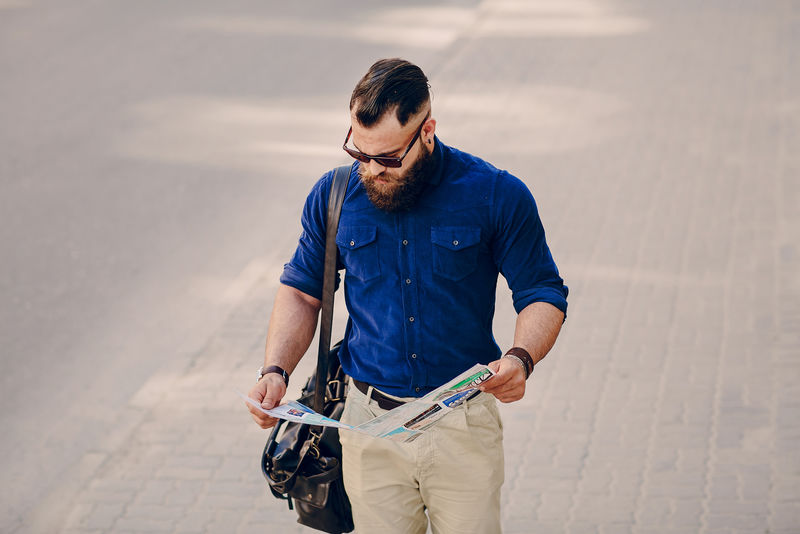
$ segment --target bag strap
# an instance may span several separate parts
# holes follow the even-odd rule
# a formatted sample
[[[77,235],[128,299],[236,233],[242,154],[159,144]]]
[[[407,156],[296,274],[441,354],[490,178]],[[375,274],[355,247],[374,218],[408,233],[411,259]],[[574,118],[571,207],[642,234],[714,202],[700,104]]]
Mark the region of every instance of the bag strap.
[[[332,328],[335,282],[338,253],[336,238],[341,210],[350,176],[353,166],[347,165],[336,168],[333,178],[328,203],[326,238],[321,318],[317,367],[314,394],[313,408],[317,413],[322,413],[324,404],[324,398],[327,387],[331,334]]]

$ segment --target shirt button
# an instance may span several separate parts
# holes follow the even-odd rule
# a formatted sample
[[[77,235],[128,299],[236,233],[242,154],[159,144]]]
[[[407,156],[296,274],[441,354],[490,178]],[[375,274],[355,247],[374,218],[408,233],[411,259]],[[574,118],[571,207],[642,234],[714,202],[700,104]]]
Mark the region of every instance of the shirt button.
[[[349,246],[354,246],[355,244],[355,243],[352,239],[349,244],[351,245]]]
[[[406,284],[411,284],[411,279],[408,279],[408,277],[405,281]]]
[[[409,319],[410,322],[414,322],[415,320],[414,316],[410,316]]]
[[[412,359],[416,359],[417,357],[417,355],[418,354],[414,353],[411,355]]]
[[[402,242],[402,244],[405,245],[403,246],[408,245],[408,240],[404,239]]]
[[[420,391],[420,387],[415,387],[415,392],[419,392]]]
[[[458,240],[454,240],[453,243],[454,246],[456,246],[460,243],[459,242]]]

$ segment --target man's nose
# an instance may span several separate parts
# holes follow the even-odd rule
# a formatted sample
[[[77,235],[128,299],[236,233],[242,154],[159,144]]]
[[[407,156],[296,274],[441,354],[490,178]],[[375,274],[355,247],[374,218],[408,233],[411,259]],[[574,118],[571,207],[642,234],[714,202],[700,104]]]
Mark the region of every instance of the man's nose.
[[[372,175],[377,176],[384,172],[386,169],[386,167],[379,164],[374,160],[370,160],[369,165],[369,171]]]

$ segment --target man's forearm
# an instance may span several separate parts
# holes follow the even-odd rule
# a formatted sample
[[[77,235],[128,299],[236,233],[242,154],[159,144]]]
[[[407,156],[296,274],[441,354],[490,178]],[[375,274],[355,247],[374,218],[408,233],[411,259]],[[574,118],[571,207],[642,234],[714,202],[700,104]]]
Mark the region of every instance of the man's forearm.
[[[534,364],[543,359],[553,346],[563,324],[564,313],[554,306],[545,302],[534,302],[524,308],[517,318],[514,339],[514,346],[520,347],[526,350],[533,360]]]
[[[514,346],[522,348],[529,353],[534,364],[543,359],[553,345],[558,335],[565,315],[557,308],[548,303],[536,302],[529,305],[518,315],[514,339]],[[525,368],[531,365],[520,358],[513,362],[511,358],[503,357],[488,364],[496,374],[481,386],[481,390],[492,394],[499,400],[506,403],[516,401],[522,398],[526,389],[526,379],[528,375]]]
[[[316,328],[321,305],[320,301],[292,287],[281,284],[277,292],[269,324],[265,353],[265,365],[276,365],[291,373],[307,350],[313,338]]]

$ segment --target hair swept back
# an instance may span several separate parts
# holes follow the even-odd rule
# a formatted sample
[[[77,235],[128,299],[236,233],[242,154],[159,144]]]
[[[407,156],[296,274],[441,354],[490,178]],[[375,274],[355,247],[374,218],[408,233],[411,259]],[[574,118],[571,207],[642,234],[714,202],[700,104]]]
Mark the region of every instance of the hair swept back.
[[[361,125],[370,127],[377,123],[386,113],[394,108],[398,120],[401,125],[406,125],[411,117],[417,114],[430,99],[428,79],[419,67],[405,60],[398,58],[380,59],[372,65],[368,71],[356,85],[351,96],[350,109],[355,111],[356,118]]]

